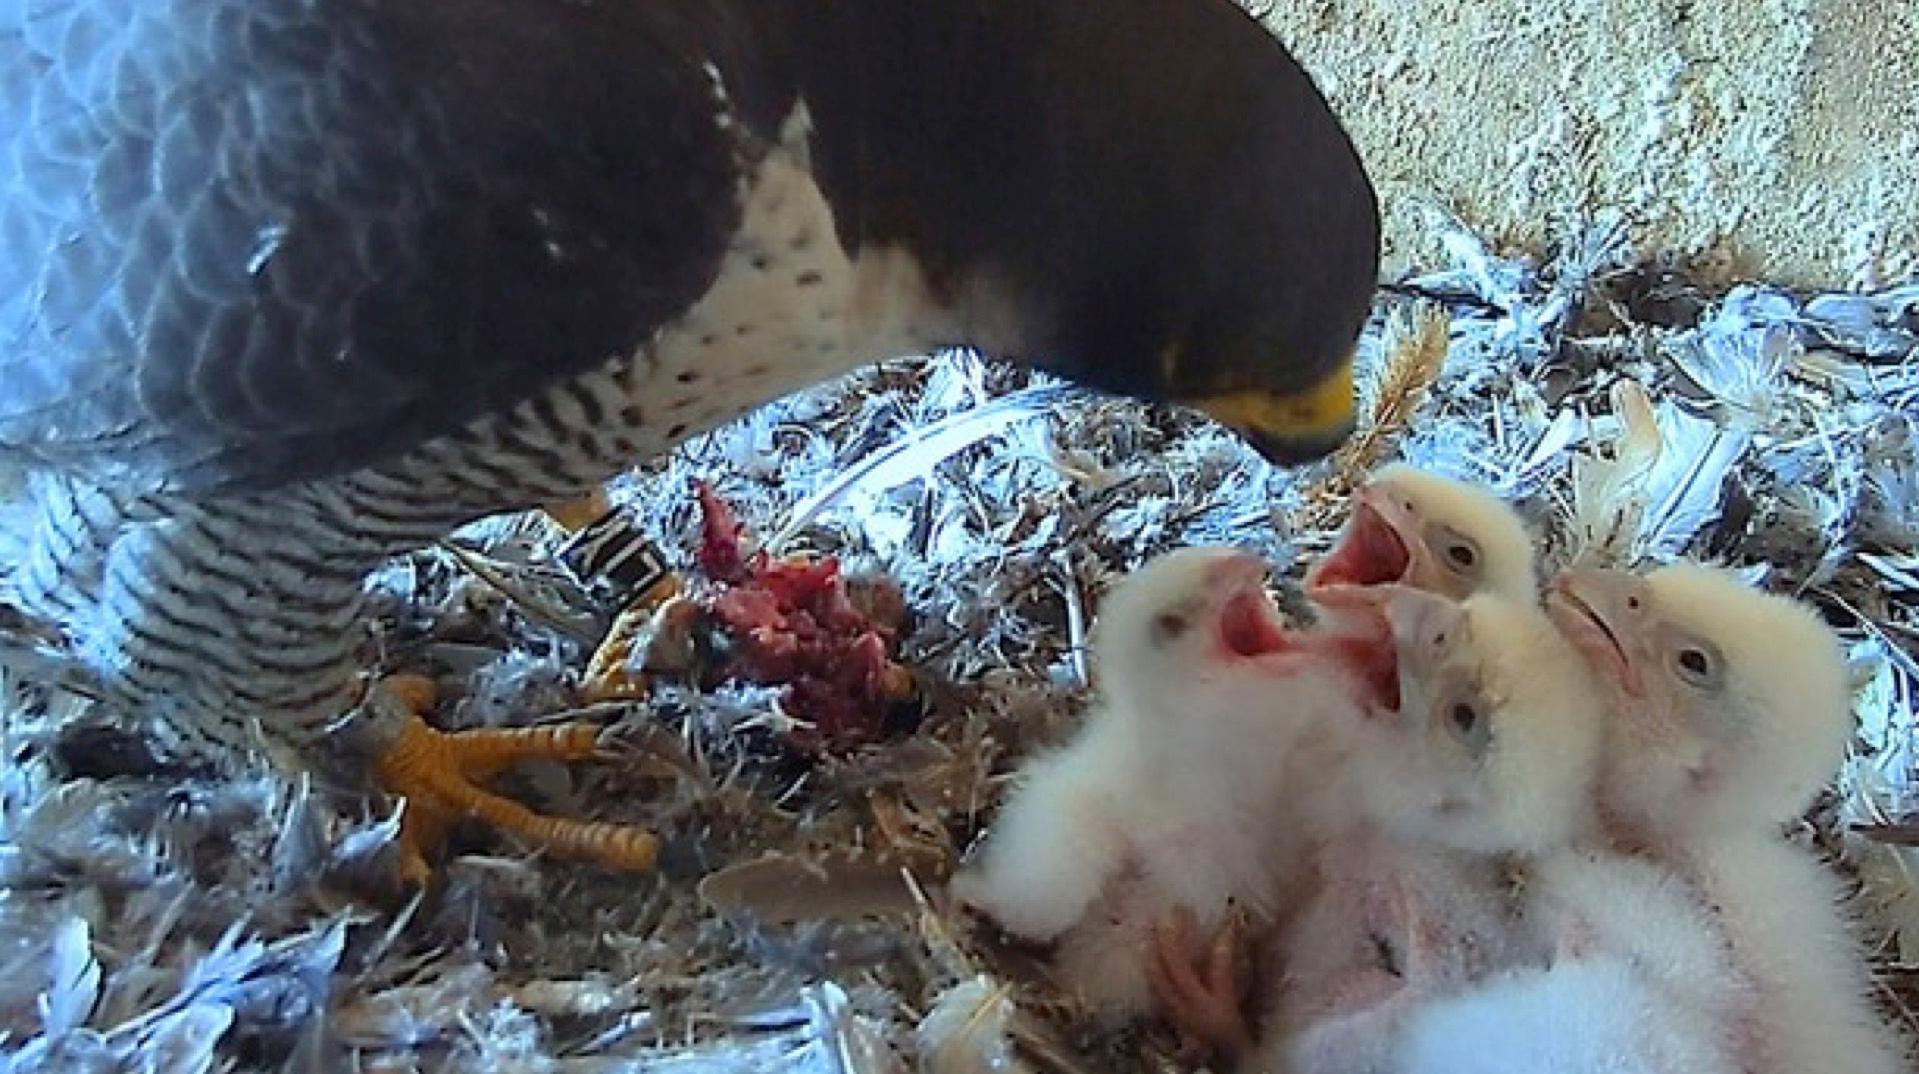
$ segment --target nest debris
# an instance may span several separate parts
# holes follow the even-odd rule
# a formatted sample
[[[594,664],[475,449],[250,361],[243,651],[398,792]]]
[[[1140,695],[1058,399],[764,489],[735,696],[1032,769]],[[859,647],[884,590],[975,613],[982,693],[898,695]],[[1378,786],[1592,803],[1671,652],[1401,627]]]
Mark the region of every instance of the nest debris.
[[[1147,1028],[1116,1037],[1095,1032],[1034,966],[946,910],[938,887],[991,818],[1005,772],[1025,753],[1065,737],[1083,704],[1085,627],[1109,578],[1179,544],[1235,543],[1265,554],[1288,574],[1331,541],[1346,495],[1370,469],[1394,456],[1491,487],[1526,513],[1550,562],[1634,562],[1684,554],[1731,563],[1824,609],[1850,645],[1857,674],[1858,740],[1833,789],[1796,832],[1852,877],[1888,1008],[1919,1032],[1919,404],[1919,284],[1870,294],[1803,295],[1752,284],[1709,294],[1676,268],[1634,259],[1604,220],[1540,263],[1496,256],[1462,229],[1449,244],[1455,264],[1387,287],[1361,349],[1370,425],[1332,460],[1293,472],[1275,471],[1219,429],[1187,414],[1100,397],[963,354],[886,364],[774,404],[618,480],[611,491],[684,570],[698,545],[690,479],[706,478],[778,552],[813,551],[898,580],[915,615],[901,657],[919,676],[930,713],[912,734],[842,757],[794,758],[768,687],[658,688],[648,703],[597,706],[622,763],[527,772],[513,790],[544,811],[651,825],[668,837],[658,874],[635,880],[472,842],[429,898],[408,898],[391,887],[393,815],[337,801],[321,782],[163,766],[92,722],[85,696],[47,685],[46,667],[21,655],[0,662],[7,762],[0,783],[0,1064],[10,1071],[155,1069],[580,1072],[1173,1070],[1175,1042]],[[564,534],[533,515],[488,520],[378,573],[370,665],[433,674],[451,699],[444,721],[472,727],[577,715],[579,668],[609,617],[552,559]],[[134,774],[97,779],[75,760],[117,751]]]

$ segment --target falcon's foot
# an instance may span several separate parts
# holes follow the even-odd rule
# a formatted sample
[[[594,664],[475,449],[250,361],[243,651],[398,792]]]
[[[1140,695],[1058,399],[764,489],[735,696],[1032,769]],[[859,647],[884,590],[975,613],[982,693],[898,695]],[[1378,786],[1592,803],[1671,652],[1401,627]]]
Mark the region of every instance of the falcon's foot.
[[[670,576],[620,612],[588,662],[581,686],[583,698],[591,703],[640,700],[650,693],[653,675],[664,671],[682,675],[692,670],[697,659],[695,632],[702,615],[699,605],[680,595],[678,580]]]
[[[394,676],[383,685],[413,712],[401,733],[378,761],[378,772],[385,788],[407,799],[400,835],[403,877],[412,883],[424,884],[431,875],[426,856],[442,840],[449,824],[467,816],[510,832],[557,856],[588,860],[619,870],[646,871],[655,865],[660,842],[654,833],[638,827],[568,820],[540,815],[519,803],[482,789],[476,784],[526,760],[543,759],[570,762],[600,758],[599,728],[591,723],[516,729],[445,732],[429,726],[422,717],[436,702],[433,682],[419,676]]]
[[[1244,916],[1232,908],[1196,962],[1194,955],[1194,922],[1189,912],[1182,908],[1154,925],[1147,966],[1152,992],[1162,1012],[1181,1037],[1183,1058],[1196,1062],[1213,1053],[1233,1062],[1249,1053],[1254,1047],[1253,1032],[1244,1013],[1248,981]]]

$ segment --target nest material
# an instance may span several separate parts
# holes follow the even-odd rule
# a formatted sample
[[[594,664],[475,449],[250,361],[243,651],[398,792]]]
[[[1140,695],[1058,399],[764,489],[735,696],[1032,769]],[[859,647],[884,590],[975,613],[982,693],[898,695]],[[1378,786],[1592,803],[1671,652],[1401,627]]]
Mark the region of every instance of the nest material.
[[[1232,437],[1189,415],[1102,398],[964,355],[884,365],[769,407],[615,483],[614,493],[685,568],[697,543],[689,477],[707,477],[776,551],[822,551],[898,578],[917,617],[903,655],[923,678],[931,713],[914,735],[848,757],[801,763],[781,749],[774,690],[659,690],[649,703],[599,709],[624,757],[612,766],[524,772],[513,790],[551,812],[655,825],[668,839],[660,874],[635,881],[474,842],[431,898],[407,900],[391,888],[393,817],[254,768],[232,774],[173,767],[94,721],[84,698],[44,686],[50,665],[32,638],[16,637],[3,666],[9,765],[0,776],[0,1053],[10,1070],[121,1070],[143,1053],[165,1070],[581,1071],[1122,1071],[1171,1069],[1172,1041],[1142,1029],[1117,1038],[1094,1031],[1035,966],[946,913],[938,887],[989,820],[1012,762],[1071,730],[1085,690],[1084,633],[1107,579],[1179,544],[1232,542],[1267,554],[1287,574],[1329,542],[1354,483],[1392,456],[1482,483],[1522,506],[1552,563],[1694,556],[1730,562],[1825,609],[1857,658],[1859,741],[1834,790],[1799,831],[1855,877],[1890,1010],[1910,1022],[1919,957],[1919,621],[1919,285],[1873,295],[1795,295],[1758,286],[1705,295],[1678,272],[1630,261],[1613,226],[1582,233],[1544,267],[1496,258],[1461,231],[1452,268],[1389,287],[1362,349],[1370,424],[1333,460],[1288,474],[1268,468]],[[607,615],[551,561],[562,534],[529,515],[488,521],[379,573],[371,663],[436,674],[456,702],[443,716],[462,726],[519,723],[574,705],[578,670]]]

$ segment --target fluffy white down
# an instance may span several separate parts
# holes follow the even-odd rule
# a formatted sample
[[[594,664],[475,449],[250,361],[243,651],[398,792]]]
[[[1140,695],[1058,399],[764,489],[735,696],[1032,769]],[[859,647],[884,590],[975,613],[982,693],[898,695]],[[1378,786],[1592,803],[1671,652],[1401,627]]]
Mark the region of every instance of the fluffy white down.
[[[1729,949],[1698,894],[1654,862],[1570,850],[1539,863],[1532,874],[1530,918],[1543,939],[1561,949],[1551,965],[1516,968],[1460,993],[1439,999],[1408,1019],[1391,1068],[1404,1074],[1501,1074],[1731,1074],[1745,1070],[1740,1024],[1752,994],[1733,965]]]
[[[1187,549],[1157,558],[1108,592],[1093,631],[1093,656],[1102,691],[1072,743],[1026,762],[976,861],[955,880],[954,893],[1018,936],[1058,944],[1052,966],[1058,978],[1102,1014],[1119,1020],[1147,1010],[1151,999],[1145,969],[1153,925],[1176,908],[1190,910],[1201,930],[1211,931],[1234,900],[1257,914],[1270,907],[1302,852],[1305,807],[1291,791],[1316,786],[1341,738],[1336,729],[1359,721],[1350,680],[1336,665],[1245,662],[1222,651],[1217,632],[1222,607],[1257,584],[1258,561],[1228,549]]]
[[[1296,818],[1288,818],[1288,785],[1307,785],[1328,741],[1297,752],[1292,748],[1318,716],[1351,703],[1338,675],[1302,675],[1288,683],[1285,709],[1274,712],[1270,699],[1246,695],[1236,712],[1181,713],[1174,719],[1139,720],[1103,704],[1090,712],[1081,733],[1071,744],[1026,763],[975,864],[955,880],[954,893],[1016,935],[1035,941],[1058,941],[1053,972],[1094,1007],[1115,1018],[1137,1014],[1150,1006],[1144,959],[1154,921],[1178,907],[1190,910],[1203,931],[1220,923],[1231,899],[1257,913],[1267,910],[1288,879],[1289,863],[1298,861]]]
[[[1742,968],[1754,978],[1756,1039],[1750,1042],[1749,1066],[1760,1074],[1895,1074],[1914,1070],[1913,1042],[1904,1038],[1876,1007],[1862,942],[1845,911],[1839,878],[1807,852],[1773,835],[1726,839],[1693,852],[1685,870],[1695,875],[1719,913]]]
[[[1673,1004],[1622,958],[1590,958],[1546,969],[1527,969],[1505,974],[1469,991],[1433,1003],[1409,1020],[1394,1065],[1405,1074],[1737,1074],[1738,1068],[1717,1041],[1714,1029]]]

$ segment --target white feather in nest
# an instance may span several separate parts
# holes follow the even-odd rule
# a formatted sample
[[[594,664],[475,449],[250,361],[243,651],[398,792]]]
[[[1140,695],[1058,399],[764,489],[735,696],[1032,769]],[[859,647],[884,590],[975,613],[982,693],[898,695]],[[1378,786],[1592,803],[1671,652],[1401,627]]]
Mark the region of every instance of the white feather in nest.
[[[1486,308],[1466,315],[1484,337],[1476,348],[1529,369],[1554,353],[1558,342],[1588,298],[1594,280],[1606,270],[1623,264],[1630,255],[1624,216],[1614,211],[1602,212],[1586,224],[1573,227],[1545,273],[1539,272],[1529,259],[1496,256],[1482,238],[1451,213],[1432,206],[1442,247],[1453,266],[1444,271],[1407,278],[1401,288],[1442,300],[1463,300]],[[1542,275],[1552,278],[1550,287],[1541,287]]]
[[[49,954],[51,981],[39,998],[39,1010],[42,1032],[50,1038],[61,1038],[82,1028],[92,1013],[99,996],[101,968],[91,949],[90,930],[84,918],[75,916],[67,919],[56,926]]]
[[[1641,492],[1646,502],[1633,550],[1640,556],[1674,557],[1686,552],[1702,529],[1719,519],[1721,494],[1725,479],[1752,444],[1752,432],[1694,416],[1665,400],[1654,410],[1662,447],[1652,470],[1645,476]]]
[[[767,549],[778,552],[856,486],[871,490],[885,490],[928,475],[933,468],[959,452],[1000,434],[1017,423],[1041,416],[1076,390],[1060,384],[1026,389],[956,413],[895,438],[834,477],[788,513],[785,523],[766,543]]]
[[[1809,332],[1826,345],[1861,355],[1874,361],[1887,362],[1909,359],[1919,352],[1919,283],[1912,283],[1871,294],[1833,293],[1815,296],[1806,303],[1804,312]]]
[[[1679,336],[1665,349],[1666,356],[1692,384],[1708,397],[1724,423],[1750,430],[1774,421],[1778,403],[1784,398],[1779,390],[1779,378],[1804,353],[1793,331],[1782,323],[1753,321],[1754,311],[1736,302],[1736,295],[1727,299],[1700,327]]]
[[[1503,310],[1509,307],[1515,297],[1538,292],[1536,274],[1528,262],[1523,259],[1495,257],[1481,237],[1469,228],[1455,215],[1437,206],[1426,206],[1443,250],[1451,264],[1449,268],[1406,278],[1403,287],[1440,298],[1463,299]]]
[[[15,594],[13,576],[15,566],[25,561],[32,518],[28,477],[15,461],[0,456],[0,603],[9,603]]]
[[[1868,433],[1865,439],[1867,500],[1861,522],[1861,538],[1888,547],[1919,548],[1919,418],[1909,414],[1895,414],[1876,424]]]
[[[917,396],[910,407],[913,420],[917,425],[926,425],[957,412],[984,405],[993,397],[987,386],[987,366],[979,355],[971,350],[954,350],[941,355],[942,360],[932,364]]]
[[[1630,379],[1614,383],[1611,392],[1612,415],[1593,419],[1589,450],[1573,455],[1570,524],[1575,563],[1614,564],[1628,559],[1646,511],[1645,483],[1659,461],[1664,446],[1652,401],[1641,384]]]
[[[1572,530],[1577,542],[1577,562],[1633,563],[1645,558],[1665,559],[1685,554],[1702,531],[1721,517],[1721,497],[1726,480],[1754,444],[1755,431],[1772,421],[1777,379],[1792,344],[1789,336],[1768,329],[1749,347],[1698,338],[1675,359],[1713,402],[1710,418],[1694,415],[1669,398],[1656,404],[1639,382],[1624,379],[1613,386],[1611,420],[1594,422],[1593,449],[1574,455]]]
[[[1030,1069],[1016,1054],[1012,1031],[1018,1012],[1011,986],[980,974],[964,980],[942,992],[915,1030],[920,1074],[1026,1074]]]
[[[619,1069],[642,1070],[652,1074],[904,1074],[904,1067],[873,1019],[857,1010],[847,991],[829,980],[806,988],[794,1004],[737,1021],[734,1040],[698,1048],[658,1052]]]
[[[68,1070],[76,1061],[116,1069],[198,1072],[214,1069],[214,1045],[242,1016],[257,1029],[280,1024],[290,1036],[325,1010],[333,976],[345,946],[344,918],[321,923],[312,930],[270,943],[244,937],[244,922],[236,922],[213,948],[201,954],[188,947],[174,952],[165,965],[128,964],[110,975],[102,988],[102,970],[89,948],[89,932],[81,917],[63,925],[49,946],[51,983],[41,1003],[41,1027],[11,1053],[0,1053],[7,1070]]]
[[[1911,659],[1881,637],[1871,637],[1853,647],[1854,664],[1866,669],[1854,698],[1860,748],[1850,755],[1838,780],[1844,850],[1860,874],[1863,898],[1894,939],[1900,962],[1919,966],[1919,847],[1884,842],[1853,832],[1853,828],[1883,828],[1919,819],[1919,728],[1914,722],[1919,706],[1919,670]]]
[[[1538,492],[1560,467],[1570,446],[1583,435],[1587,425],[1579,411],[1568,408],[1551,417],[1539,392],[1526,380],[1511,380],[1507,395],[1494,395],[1486,400],[1491,421],[1485,424],[1460,420],[1416,423],[1401,446],[1401,456],[1412,465],[1483,487],[1504,499],[1513,500]]]
[[[1665,353],[1691,385],[1705,395],[1704,416],[1695,416],[1670,399],[1662,400],[1654,415],[1662,446],[1642,485],[1645,504],[1633,550],[1639,556],[1673,557],[1685,553],[1700,532],[1720,517],[1721,493],[1726,479],[1753,445],[1756,433],[1780,421],[1781,378],[1802,351],[1792,331],[1776,323],[1755,323],[1754,313],[1736,291],[1702,327],[1678,336]]]

